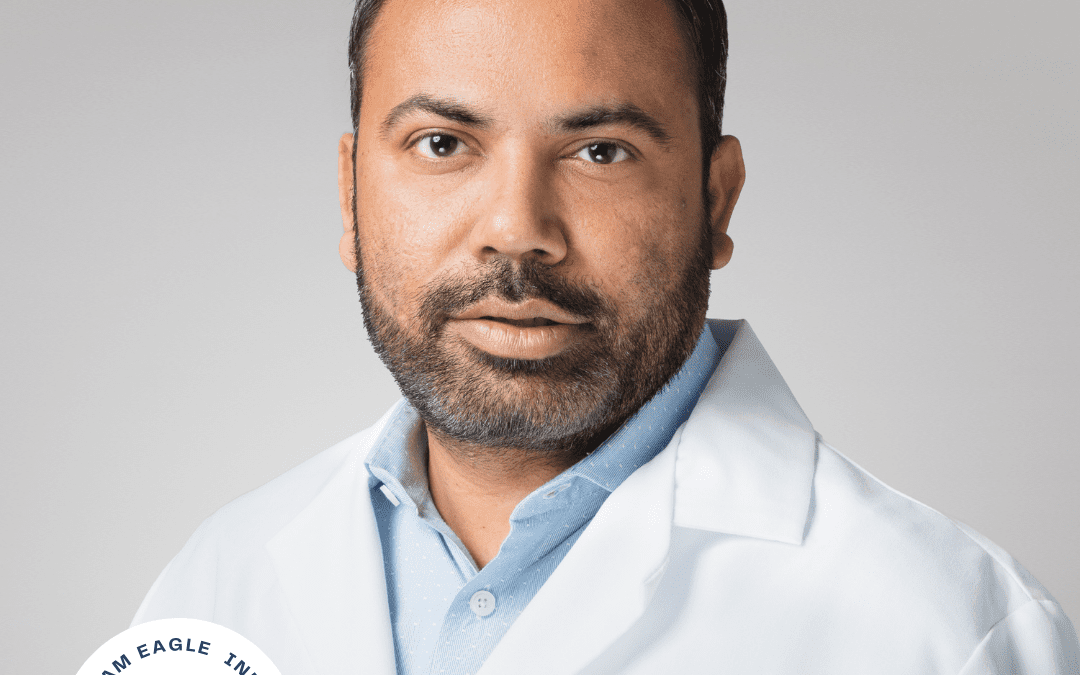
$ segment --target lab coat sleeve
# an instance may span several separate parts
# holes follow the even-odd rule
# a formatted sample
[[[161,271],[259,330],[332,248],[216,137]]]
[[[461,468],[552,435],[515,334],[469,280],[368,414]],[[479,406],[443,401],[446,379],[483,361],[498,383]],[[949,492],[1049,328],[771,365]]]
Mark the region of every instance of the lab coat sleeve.
[[[1033,599],[1019,607],[996,624],[979,644],[959,675],[1080,675],[1080,648],[1074,628],[1060,606],[1051,600]]]

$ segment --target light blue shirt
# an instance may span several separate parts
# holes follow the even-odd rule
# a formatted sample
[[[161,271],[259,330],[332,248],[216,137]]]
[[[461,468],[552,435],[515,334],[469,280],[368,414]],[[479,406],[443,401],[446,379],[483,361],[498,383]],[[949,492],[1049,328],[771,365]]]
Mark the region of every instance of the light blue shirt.
[[[519,502],[510,519],[511,529],[495,557],[481,570],[435,508],[428,488],[426,431],[415,408],[401,400],[365,462],[370,473],[371,497],[381,537],[398,675],[437,673],[475,674],[516,618],[542,586],[608,497],[632,473],[667,446],[678,426],[685,422],[719,361],[719,350],[707,326],[687,361],[666,386],[596,450]]]

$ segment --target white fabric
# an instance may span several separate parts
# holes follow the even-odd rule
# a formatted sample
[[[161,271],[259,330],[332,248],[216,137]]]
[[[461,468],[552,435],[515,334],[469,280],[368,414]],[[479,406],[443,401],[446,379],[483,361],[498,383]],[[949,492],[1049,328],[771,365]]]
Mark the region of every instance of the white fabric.
[[[485,662],[479,674],[736,673],[759,675],[1080,674],[1076,633],[1054,598],[1005,552],[966,527],[888,488],[834,450],[817,436],[746,322],[709,322],[724,356],[693,413],[665,450],[616,489],[559,566]],[[394,675],[395,668],[380,545],[362,462],[383,421],[225,507],[205,522],[154,584],[132,624],[173,616],[207,619],[233,628],[261,647],[285,675],[350,674]]]

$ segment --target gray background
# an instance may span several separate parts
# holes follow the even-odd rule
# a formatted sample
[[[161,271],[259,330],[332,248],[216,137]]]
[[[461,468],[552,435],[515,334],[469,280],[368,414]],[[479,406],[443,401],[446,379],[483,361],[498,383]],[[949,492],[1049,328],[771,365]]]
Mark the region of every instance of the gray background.
[[[352,279],[337,259],[336,140],[349,127],[345,47],[349,1],[7,0],[0,6],[0,255],[2,426],[0,637],[7,671],[73,673],[95,648],[126,625],[154,578],[202,519],[224,504],[375,420],[397,393],[366,341]],[[1079,260],[1076,3],[915,0],[910,2],[729,0],[732,48],[726,129],[743,140],[749,177],[731,228],[737,247],[731,266],[715,274],[711,316],[748,317],[811,418],[828,440],[887,483],[982,531],[1017,557],[1057,596],[1074,619],[1080,616],[1077,447]]]

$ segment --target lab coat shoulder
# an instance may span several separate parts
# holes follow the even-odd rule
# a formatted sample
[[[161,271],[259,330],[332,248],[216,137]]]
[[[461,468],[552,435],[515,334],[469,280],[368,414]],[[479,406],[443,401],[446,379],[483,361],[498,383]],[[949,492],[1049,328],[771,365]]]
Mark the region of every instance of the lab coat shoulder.
[[[819,438],[812,506],[803,547],[820,557],[812,571],[828,567],[830,571],[813,581],[833,597],[820,605],[848,615],[850,621],[873,621],[879,638],[866,635],[868,645],[879,639],[901,644],[924,644],[921,659],[936,662],[940,672],[988,673],[1078,673],[1076,632],[1058,603],[1040,583],[1008,553],[976,531],[887,486]],[[962,672],[954,664],[964,663]]]
[[[849,538],[849,543],[862,542],[862,548],[879,556],[878,565],[891,561],[891,573],[900,574],[906,570],[911,576],[923,579],[923,584],[967,587],[965,582],[978,582],[980,588],[995,590],[1001,604],[995,613],[990,607],[979,608],[997,620],[1019,605],[1034,599],[1054,601],[1048,590],[1004,550],[968,526],[952,519],[885,484],[827,443],[820,439],[815,486],[814,512],[807,533]]]
[[[210,621],[232,628],[260,646],[283,672],[302,673],[311,669],[310,660],[303,650],[275,648],[279,645],[299,646],[304,643],[292,614],[271,549],[273,540],[312,505],[331,483],[350,469],[356,475],[384,419],[377,424],[338,443],[264,485],[232,501],[204,521],[155,581],[135,616],[132,625],[163,618],[184,617]]]

